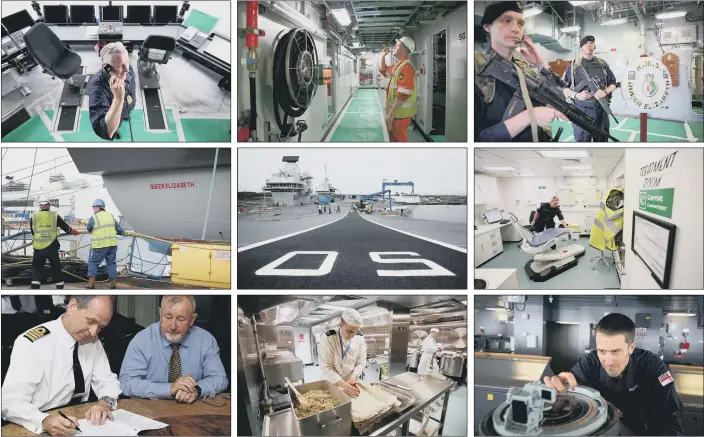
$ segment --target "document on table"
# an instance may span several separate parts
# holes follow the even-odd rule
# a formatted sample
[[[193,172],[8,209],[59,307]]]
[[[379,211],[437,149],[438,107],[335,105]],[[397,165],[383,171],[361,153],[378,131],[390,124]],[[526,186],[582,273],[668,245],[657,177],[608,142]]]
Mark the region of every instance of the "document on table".
[[[180,39],[182,39],[186,41],[190,41],[198,32],[198,29],[192,26],[190,26],[181,34]]]
[[[74,436],[136,436],[140,432],[146,430],[159,429],[169,426],[165,423],[156,421],[134,413],[124,410],[117,410],[112,412],[114,422],[108,419],[104,425],[96,426],[92,425],[87,419],[80,419],[78,424],[83,432],[76,432]]]

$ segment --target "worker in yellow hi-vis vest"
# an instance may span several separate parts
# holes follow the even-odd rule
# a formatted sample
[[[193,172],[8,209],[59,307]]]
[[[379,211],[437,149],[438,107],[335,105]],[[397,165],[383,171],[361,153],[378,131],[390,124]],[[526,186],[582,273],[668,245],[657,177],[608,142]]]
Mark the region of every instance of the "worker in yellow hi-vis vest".
[[[77,236],[79,232],[73,229],[55,212],[50,211],[50,202],[44,198],[39,201],[40,211],[33,213],[30,218],[30,227],[33,238],[33,249],[31,289],[40,289],[43,270],[47,258],[50,263],[52,271],[52,279],[57,289],[64,289],[64,283],[62,279],[59,255],[60,244],[57,238],[58,236],[57,228],[60,228],[66,232]]]
[[[91,233],[92,237],[91,252],[88,264],[88,280],[87,289],[95,289],[94,283],[99,266],[104,259],[106,262],[111,289],[117,289],[117,284],[116,280],[117,274],[116,257],[118,242],[117,235],[124,235],[124,231],[113,215],[105,211],[105,202],[101,199],[96,199],[93,203],[93,209],[94,215],[90,219],[87,226],[87,230]]]
[[[389,51],[386,47],[382,52],[380,73],[386,77],[391,77],[386,92],[386,126],[392,142],[408,142],[407,132],[413,116],[417,113],[415,82],[415,69],[408,58],[415,48],[415,43],[410,37],[404,36],[397,40],[392,53],[399,61],[387,68],[385,58]]]

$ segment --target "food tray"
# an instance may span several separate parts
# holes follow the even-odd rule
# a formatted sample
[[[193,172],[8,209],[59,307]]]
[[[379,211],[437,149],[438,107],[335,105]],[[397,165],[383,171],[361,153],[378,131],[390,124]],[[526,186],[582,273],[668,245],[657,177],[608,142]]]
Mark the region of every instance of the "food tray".
[[[372,382],[371,385],[397,397],[401,404],[396,410],[396,412],[401,412],[405,410],[416,402],[416,398],[412,395],[410,391],[406,391],[386,384],[381,381],[379,382]]]

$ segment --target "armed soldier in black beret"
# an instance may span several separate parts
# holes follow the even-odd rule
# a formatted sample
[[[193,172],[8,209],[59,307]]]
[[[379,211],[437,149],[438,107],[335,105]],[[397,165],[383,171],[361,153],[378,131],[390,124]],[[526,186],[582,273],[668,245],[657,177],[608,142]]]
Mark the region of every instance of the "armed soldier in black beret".
[[[523,142],[550,141],[551,135],[549,128],[550,123],[558,119],[569,120],[563,113],[550,107],[545,106],[527,97],[528,93],[522,92],[527,98],[517,98],[512,87],[488,75],[477,73],[493,53],[497,53],[507,60],[512,61],[518,74],[527,74],[532,67],[547,67],[547,62],[531,39],[524,34],[524,22],[522,2],[494,2],[487,6],[481,21],[483,29],[490,34],[491,49],[485,53],[475,51],[475,141],[491,141],[502,142],[516,141]],[[525,46],[520,50],[525,61],[514,58],[514,51],[521,43]]]

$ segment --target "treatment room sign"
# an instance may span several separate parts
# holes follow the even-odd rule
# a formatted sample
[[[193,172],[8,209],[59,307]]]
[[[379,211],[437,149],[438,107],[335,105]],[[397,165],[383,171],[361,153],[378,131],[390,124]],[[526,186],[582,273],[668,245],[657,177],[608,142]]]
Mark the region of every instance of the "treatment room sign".
[[[642,58],[642,59],[633,66],[627,69],[627,78],[626,83],[627,87],[628,101],[642,110],[650,110],[660,108],[668,98],[672,85],[671,76],[667,68],[660,62],[651,57]]]
[[[640,210],[659,215],[668,218],[672,218],[672,213],[674,202],[674,188],[666,188],[668,184],[668,179],[666,176],[672,172],[676,162],[677,150],[645,165],[640,168],[640,175],[642,179],[640,185],[638,204]]]

